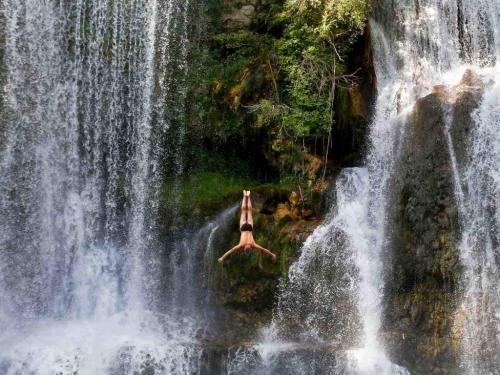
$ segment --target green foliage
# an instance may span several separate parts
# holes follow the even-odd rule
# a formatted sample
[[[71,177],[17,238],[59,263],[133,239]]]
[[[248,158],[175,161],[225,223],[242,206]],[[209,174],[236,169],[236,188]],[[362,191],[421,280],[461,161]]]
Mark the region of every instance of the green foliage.
[[[257,13],[251,27],[237,30],[224,29],[220,21],[231,2],[218,2],[214,0],[208,2],[218,9],[214,16],[211,31],[208,35],[206,49],[194,55],[198,64],[197,77],[189,84],[199,101],[193,104],[196,110],[194,134],[202,134],[213,143],[220,144],[237,141],[234,147],[238,148],[245,144],[245,137],[255,138],[267,133],[260,150],[254,152],[265,153],[271,164],[279,165],[283,174],[290,173],[290,165],[303,162],[303,152],[302,141],[304,137],[325,137],[329,134],[336,109],[334,98],[338,78],[347,73],[345,63],[353,42],[363,31],[372,0],[271,0],[257,6]]]
[[[290,112],[290,108],[285,105],[275,104],[271,100],[267,99],[262,99],[258,104],[251,107],[251,111],[257,115],[256,124],[258,126],[263,126],[275,123],[288,113]]]
[[[298,137],[311,134],[326,134],[331,126],[335,82],[336,78],[344,73],[345,68],[342,60],[354,38],[361,32],[365,24],[369,3],[364,0],[288,0],[278,18],[285,24],[283,37],[276,41],[276,46],[278,53],[278,59],[285,74],[284,81],[287,99],[292,110],[283,117],[283,124],[290,134]]]
[[[316,26],[321,34],[328,36],[332,34],[340,34],[347,31],[356,33],[362,30],[366,22],[367,15],[371,8],[371,1],[367,0],[288,0],[286,10],[295,14],[304,21],[312,21]]]

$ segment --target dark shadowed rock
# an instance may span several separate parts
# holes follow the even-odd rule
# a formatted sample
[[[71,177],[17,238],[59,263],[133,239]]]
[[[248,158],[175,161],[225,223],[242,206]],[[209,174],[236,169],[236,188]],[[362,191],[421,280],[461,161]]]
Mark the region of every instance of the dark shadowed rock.
[[[330,155],[333,160],[341,159],[343,165],[351,166],[360,164],[364,150],[369,121],[373,114],[374,103],[376,98],[376,80],[371,39],[371,31],[368,25],[362,34],[354,44],[352,53],[349,58],[347,79],[353,81],[346,86],[345,82],[341,82],[337,88],[335,100],[336,106],[334,123],[332,129],[333,146]]]

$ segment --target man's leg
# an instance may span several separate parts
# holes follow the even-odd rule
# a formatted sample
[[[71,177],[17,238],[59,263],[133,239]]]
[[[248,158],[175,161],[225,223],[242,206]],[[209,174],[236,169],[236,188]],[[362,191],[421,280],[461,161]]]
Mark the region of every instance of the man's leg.
[[[247,221],[250,225],[254,226],[252,211],[253,208],[250,196],[250,192],[248,192],[247,207]]]
[[[244,190],[244,194],[241,207],[240,222],[240,228],[247,222],[247,218],[248,214],[247,213],[246,204],[247,200],[245,191]]]

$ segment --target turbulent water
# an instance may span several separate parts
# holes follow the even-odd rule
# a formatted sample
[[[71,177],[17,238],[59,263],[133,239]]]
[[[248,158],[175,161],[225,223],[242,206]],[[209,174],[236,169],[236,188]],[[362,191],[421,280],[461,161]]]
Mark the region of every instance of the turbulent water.
[[[149,368],[163,369],[167,372],[189,373],[195,365],[190,362],[190,346],[181,344],[189,339],[176,334],[169,319],[149,312],[154,310],[158,266],[156,234],[152,229],[157,209],[161,172],[160,159],[165,154],[164,140],[170,132],[183,133],[173,128],[182,118],[186,71],[188,1],[118,0],[6,0],[1,3],[1,26],[5,44],[2,65],[2,128],[0,182],[0,373],[5,374],[32,373],[42,374],[65,373],[94,374],[101,373],[125,374]],[[175,111],[166,110],[173,101],[177,103]],[[170,146],[176,155],[179,145],[173,142]]]
[[[493,1],[486,1],[478,5],[477,13],[471,12],[465,17],[472,35],[467,53],[471,56],[470,62],[480,75],[486,87],[482,102],[473,115],[474,125],[471,136],[467,163],[462,169],[460,177],[461,187],[464,192],[461,208],[463,225],[462,258],[465,268],[465,296],[462,307],[465,318],[463,348],[463,370],[469,374],[500,374],[500,276],[500,3]]]

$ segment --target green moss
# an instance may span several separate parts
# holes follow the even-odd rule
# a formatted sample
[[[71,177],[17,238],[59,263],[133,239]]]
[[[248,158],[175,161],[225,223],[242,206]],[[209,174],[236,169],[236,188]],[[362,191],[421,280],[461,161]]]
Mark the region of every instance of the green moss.
[[[163,205],[178,210],[182,216],[188,216],[194,213],[203,216],[207,216],[236,201],[240,198],[242,190],[254,188],[256,182],[252,180],[219,172],[202,171],[184,177],[181,182],[175,181],[169,181],[163,189],[162,200]]]

